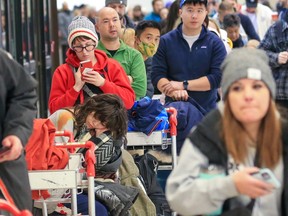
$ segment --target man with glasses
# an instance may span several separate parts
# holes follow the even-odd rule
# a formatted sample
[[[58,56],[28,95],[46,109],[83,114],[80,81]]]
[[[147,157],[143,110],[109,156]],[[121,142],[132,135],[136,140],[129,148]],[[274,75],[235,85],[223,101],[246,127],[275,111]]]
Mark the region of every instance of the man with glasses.
[[[208,18],[207,4],[207,0],[181,0],[179,12],[182,22],[176,29],[169,32],[161,37],[159,46],[157,52],[153,57],[152,68],[152,82],[160,91],[166,95],[166,106],[175,106],[178,110],[178,123],[177,146],[179,151],[187,134],[194,125],[199,122],[203,116],[212,109],[216,107],[216,103],[218,99],[217,90],[220,84],[221,76],[220,66],[226,55],[226,51],[224,45],[218,36],[206,29],[203,24],[204,20]]]
[[[135,100],[135,94],[123,69],[120,64],[116,61],[107,57],[105,53],[96,49],[98,42],[98,38],[93,24],[86,16],[76,16],[68,27],[68,42],[69,48],[66,54],[67,56],[66,63],[59,66],[55,71],[53,75],[49,101],[49,109],[51,114],[60,109],[69,107],[73,107],[77,104],[82,104],[86,98],[91,97],[96,94],[111,93],[118,95],[123,101],[126,108],[130,110]],[[81,75],[80,62],[90,60],[92,64],[91,70],[86,73]]]
[[[131,85],[135,92],[137,100],[146,95],[147,87],[147,81],[144,61],[139,51],[132,48],[127,45],[120,39],[121,27],[119,16],[117,12],[112,8],[108,7],[104,7],[99,11],[98,16],[96,20],[96,29],[100,36],[100,40],[97,48],[104,51],[107,55],[107,56],[116,60],[121,64],[129,78]]]

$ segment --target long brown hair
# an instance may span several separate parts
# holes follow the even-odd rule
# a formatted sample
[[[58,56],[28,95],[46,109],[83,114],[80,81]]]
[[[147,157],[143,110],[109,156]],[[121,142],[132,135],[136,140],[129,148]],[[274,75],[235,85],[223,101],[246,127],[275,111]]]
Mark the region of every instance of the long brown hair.
[[[273,100],[271,98],[268,110],[262,121],[258,132],[257,143],[256,149],[259,156],[258,162],[261,167],[274,168],[278,163],[282,153],[282,142],[281,138],[282,134],[281,127],[281,121],[277,111],[276,106]],[[224,114],[222,118],[222,135],[228,152],[233,158],[237,163],[243,162],[247,156],[248,152],[248,148],[247,141],[249,138],[249,136],[240,122],[235,118],[233,114],[228,99],[225,102]]]

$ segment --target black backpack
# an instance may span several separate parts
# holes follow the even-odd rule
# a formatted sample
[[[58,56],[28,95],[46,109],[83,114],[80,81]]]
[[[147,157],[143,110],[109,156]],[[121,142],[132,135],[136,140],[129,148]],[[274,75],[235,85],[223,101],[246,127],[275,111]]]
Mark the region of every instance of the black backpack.
[[[158,161],[155,157],[150,154],[147,153],[141,156],[134,156],[134,160],[139,170],[139,172],[142,178],[141,180],[144,186],[145,186],[146,192],[148,196],[154,204],[156,208],[156,210],[157,216],[168,216],[172,215],[172,211],[170,208],[165,196],[165,194],[162,188],[157,180],[158,162]]]

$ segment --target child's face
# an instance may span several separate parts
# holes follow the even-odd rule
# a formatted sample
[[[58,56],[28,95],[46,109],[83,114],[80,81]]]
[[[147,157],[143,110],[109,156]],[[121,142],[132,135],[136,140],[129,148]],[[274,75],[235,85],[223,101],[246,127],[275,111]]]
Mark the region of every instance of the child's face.
[[[232,26],[234,27],[230,27],[226,28],[228,38],[230,38],[233,42],[236,41],[239,37],[239,28],[240,30],[239,26]]]
[[[103,133],[102,132],[107,130],[107,129],[103,123],[99,120],[94,117],[95,112],[92,113],[90,113],[87,117],[85,123],[87,128],[92,136],[95,135],[97,136],[99,133]]]

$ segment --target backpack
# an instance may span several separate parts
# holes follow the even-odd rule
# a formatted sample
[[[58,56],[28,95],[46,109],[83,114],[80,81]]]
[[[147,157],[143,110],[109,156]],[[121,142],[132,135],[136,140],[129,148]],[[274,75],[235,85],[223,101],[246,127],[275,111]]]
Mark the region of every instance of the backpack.
[[[145,186],[146,192],[148,196],[154,204],[156,208],[156,210],[157,216],[168,216],[172,215],[172,211],[170,208],[165,196],[165,194],[162,188],[158,182],[157,179],[158,164],[158,160],[153,156],[150,154],[146,153],[146,154],[140,156],[138,155],[134,156],[134,160],[139,170],[139,172],[142,178],[141,180],[144,186]]]

